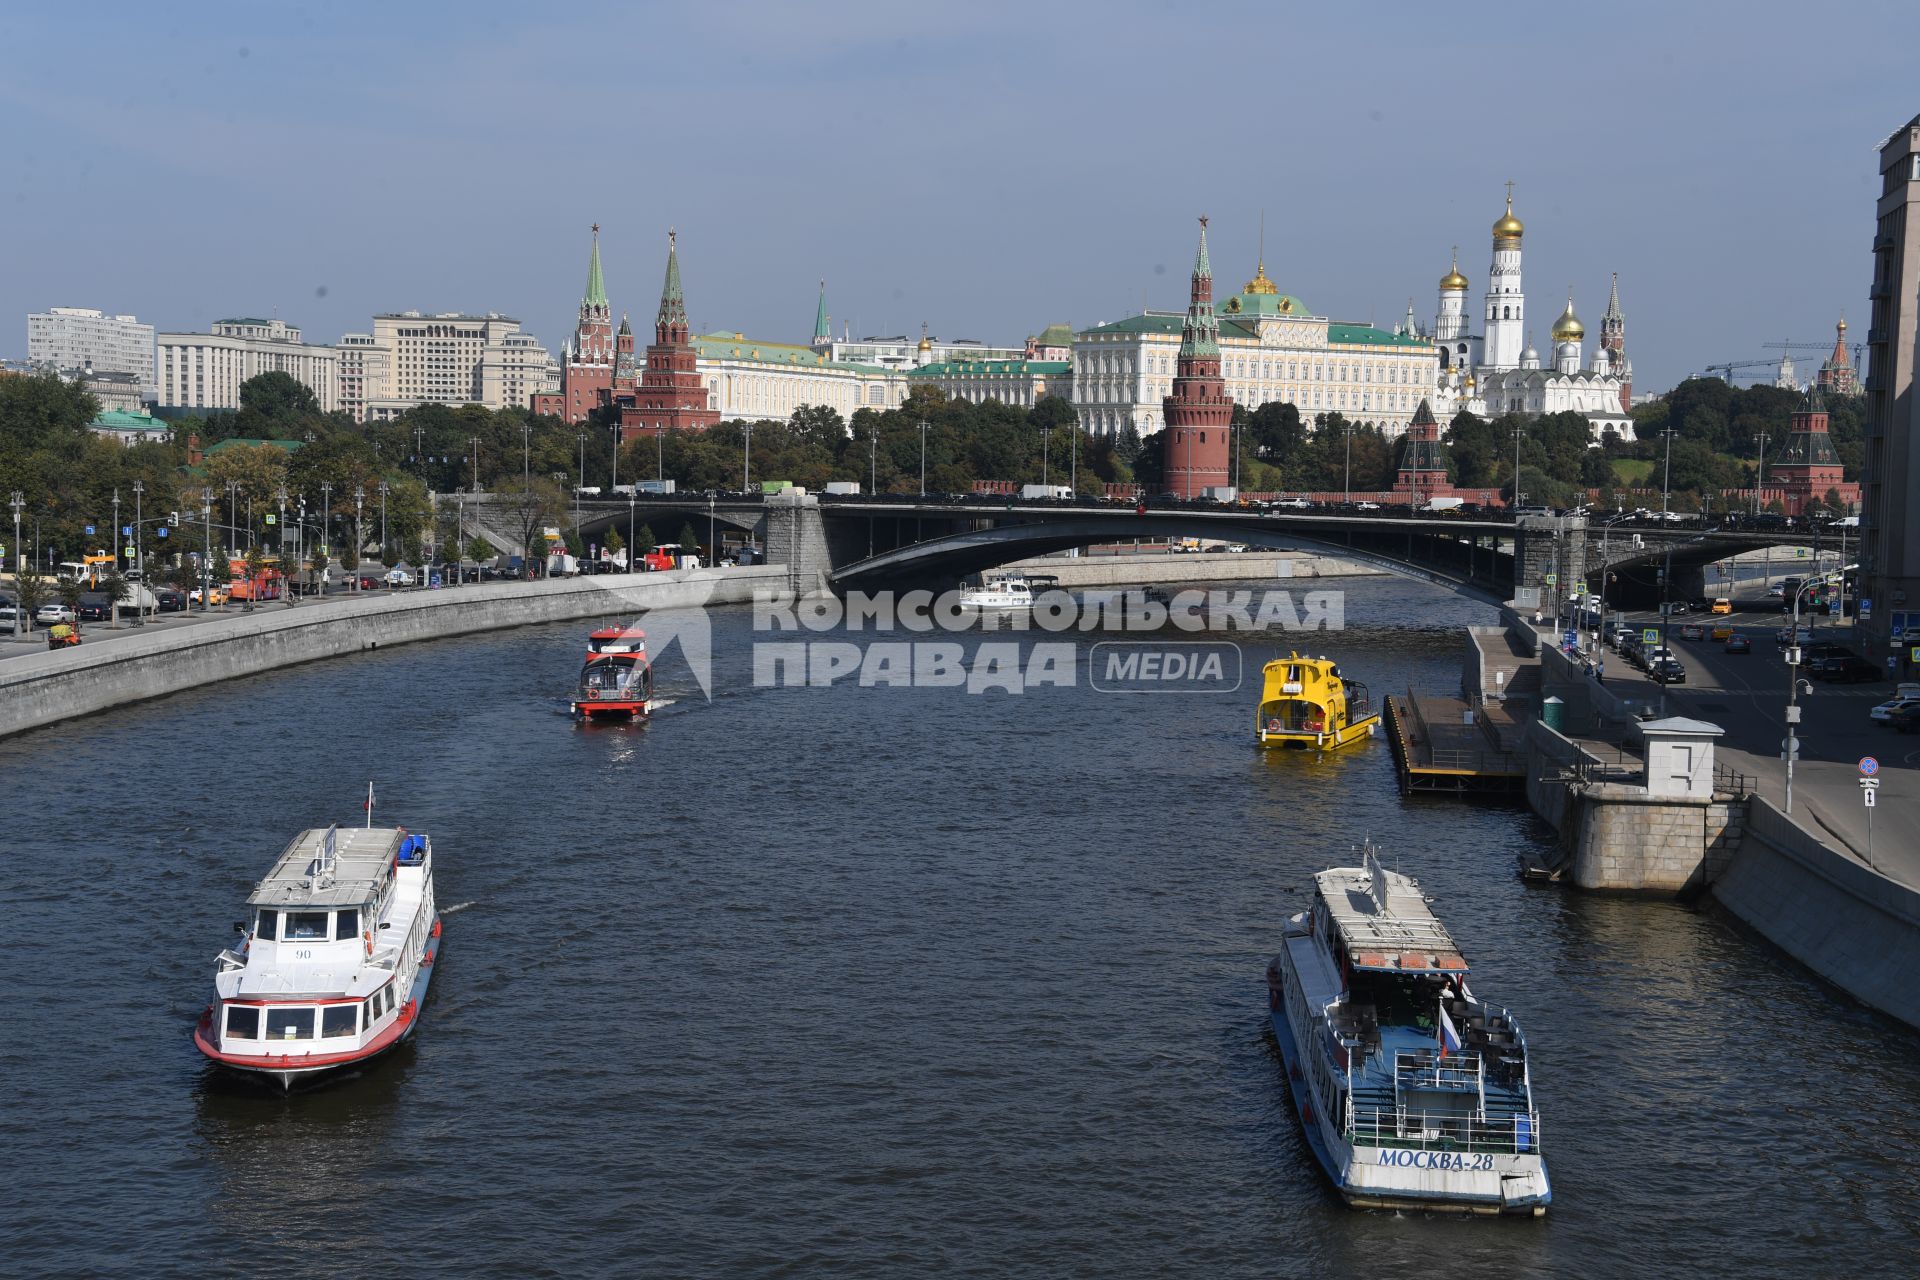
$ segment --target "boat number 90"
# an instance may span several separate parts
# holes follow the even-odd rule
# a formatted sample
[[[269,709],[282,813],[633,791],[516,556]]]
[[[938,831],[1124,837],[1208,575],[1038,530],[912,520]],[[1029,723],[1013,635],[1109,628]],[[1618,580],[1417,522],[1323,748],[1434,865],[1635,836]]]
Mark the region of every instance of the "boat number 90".
[[[1399,1149],[1379,1151],[1376,1162],[1381,1165],[1447,1171],[1480,1172],[1491,1171],[1495,1168],[1493,1155],[1435,1151],[1419,1151]]]
[[[297,949],[294,953],[296,959],[306,960],[313,958],[313,953],[311,949]]]

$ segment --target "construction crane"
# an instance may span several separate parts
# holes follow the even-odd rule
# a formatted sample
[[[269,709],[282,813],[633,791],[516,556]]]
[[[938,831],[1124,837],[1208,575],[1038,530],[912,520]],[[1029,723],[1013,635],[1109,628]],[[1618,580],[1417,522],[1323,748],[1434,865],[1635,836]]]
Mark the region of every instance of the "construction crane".
[[[1731,386],[1735,370],[1762,367],[1777,368],[1779,360],[1759,360],[1755,361],[1732,362],[1704,365],[1705,374],[1719,376]]]
[[[1832,344],[1808,343],[1796,343],[1789,341],[1761,344],[1768,349],[1777,349],[1787,352],[1794,350],[1810,351],[1830,354],[1833,348]],[[1856,373],[1863,367],[1864,343],[1847,344]]]

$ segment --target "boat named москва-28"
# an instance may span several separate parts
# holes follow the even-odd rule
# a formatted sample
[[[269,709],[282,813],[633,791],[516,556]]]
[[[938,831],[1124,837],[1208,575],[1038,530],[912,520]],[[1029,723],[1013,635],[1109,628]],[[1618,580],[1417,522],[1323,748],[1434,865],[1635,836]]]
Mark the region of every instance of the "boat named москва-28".
[[[1384,869],[1370,845],[1360,866],[1318,872],[1313,907],[1286,922],[1283,948],[1267,968],[1270,1016],[1308,1144],[1342,1196],[1357,1207],[1442,1209],[1488,1213],[1543,1213],[1551,1197],[1533,1102],[1525,1040],[1509,1012],[1475,999],[1466,987],[1467,963],[1411,878]]]
[[[247,902],[253,914],[239,948],[219,953],[215,999],[201,1015],[194,1033],[196,1046],[221,1066],[276,1079],[281,1085],[373,1059],[403,1041],[416,1030],[438,952],[441,928],[434,902],[432,850],[426,835],[385,828],[335,828],[304,831],[290,843]]]

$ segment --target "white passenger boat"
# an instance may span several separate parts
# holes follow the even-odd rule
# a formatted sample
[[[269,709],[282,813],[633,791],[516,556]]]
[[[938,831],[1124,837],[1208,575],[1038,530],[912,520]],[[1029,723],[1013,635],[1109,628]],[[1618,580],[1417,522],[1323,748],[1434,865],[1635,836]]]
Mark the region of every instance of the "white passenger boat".
[[[1309,1146],[1341,1194],[1354,1206],[1541,1214],[1551,1199],[1523,1036],[1509,1012],[1477,1000],[1467,989],[1467,963],[1411,878],[1384,869],[1370,846],[1360,867],[1320,871],[1313,907],[1286,922],[1283,949],[1267,968],[1271,1018]]]
[[[959,602],[961,608],[998,609],[1031,609],[1034,604],[1034,596],[1029,579],[1019,575],[989,575],[981,586],[962,589]]]
[[[220,952],[215,976],[216,998],[200,1016],[194,1042],[207,1057],[222,1066],[275,1078],[284,1088],[302,1078],[366,1062],[405,1040],[416,1029],[437,957],[441,928],[434,901],[432,846],[427,836],[396,828],[305,830],[290,843],[247,902],[252,917],[239,926],[244,936],[237,948]]]

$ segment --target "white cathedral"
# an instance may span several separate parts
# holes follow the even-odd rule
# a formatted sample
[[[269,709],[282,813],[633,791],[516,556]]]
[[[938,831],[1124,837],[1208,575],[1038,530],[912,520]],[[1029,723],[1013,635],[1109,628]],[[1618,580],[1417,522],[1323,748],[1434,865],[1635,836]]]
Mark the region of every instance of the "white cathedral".
[[[1565,309],[1551,327],[1552,362],[1544,364],[1528,333],[1522,279],[1522,223],[1513,213],[1510,183],[1505,214],[1493,224],[1493,249],[1482,334],[1471,334],[1465,307],[1469,280],[1458,270],[1457,251],[1450,271],[1440,280],[1438,313],[1431,337],[1439,353],[1438,383],[1431,407],[1442,422],[1462,408],[1487,418],[1509,413],[1533,415],[1572,411],[1588,418],[1596,445],[1608,431],[1627,441],[1635,438],[1630,413],[1632,369],[1624,354],[1624,316],[1619,307],[1617,274],[1592,360],[1582,367],[1586,328],[1575,313],[1571,291]]]

